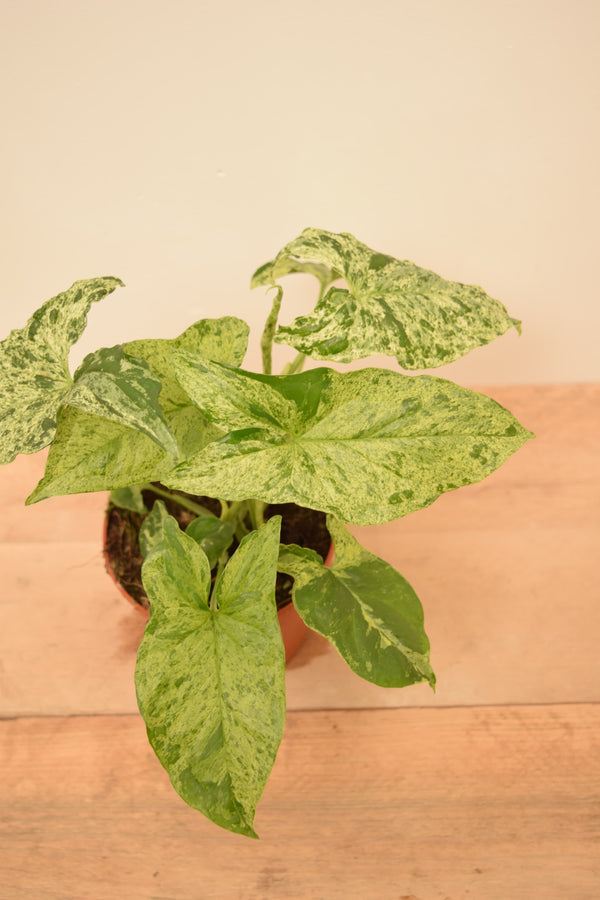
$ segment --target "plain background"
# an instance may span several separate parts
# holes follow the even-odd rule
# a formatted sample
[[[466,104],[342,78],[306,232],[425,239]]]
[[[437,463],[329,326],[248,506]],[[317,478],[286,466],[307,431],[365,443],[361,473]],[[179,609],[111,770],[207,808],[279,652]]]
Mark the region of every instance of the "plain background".
[[[74,364],[90,349],[140,337],[175,336],[197,318],[235,313],[253,324],[253,340],[247,364],[257,366],[260,329],[270,303],[262,290],[249,291],[250,273],[308,225],[352,233],[377,250],[414,261],[449,278],[481,285],[525,323],[522,339],[514,331],[439,373],[466,384],[513,384],[598,381],[597,343],[600,321],[597,286],[600,132],[599,0],[453,0],[305,0],[300,5],[274,0],[175,0],[3,1],[0,13],[0,86],[2,133],[0,144],[0,336],[23,324],[37,306],[79,278],[118,274],[128,286],[92,308],[87,332],[71,354]],[[313,302],[312,279],[295,276],[281,320],[287,322]]]

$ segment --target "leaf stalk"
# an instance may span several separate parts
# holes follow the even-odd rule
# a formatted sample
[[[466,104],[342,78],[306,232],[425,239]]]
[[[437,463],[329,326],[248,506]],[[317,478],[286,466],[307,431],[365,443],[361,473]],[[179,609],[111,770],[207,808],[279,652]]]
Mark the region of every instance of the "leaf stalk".
[[[161,488],[151,483],[141,484],[141,490],[146,490],[151,491],[163,498],[173,501],[183,508],[200,516],[211,515],[210,510],[203,506],[180,494],[176,494]]]
[[[266,321],[261,339],[261,347],[263,370],[264,374],[272,374],[272,347],[283,296],[283,290],[278,284],[269,289],[275,289],[277,293],[274,299],[272,307]]]

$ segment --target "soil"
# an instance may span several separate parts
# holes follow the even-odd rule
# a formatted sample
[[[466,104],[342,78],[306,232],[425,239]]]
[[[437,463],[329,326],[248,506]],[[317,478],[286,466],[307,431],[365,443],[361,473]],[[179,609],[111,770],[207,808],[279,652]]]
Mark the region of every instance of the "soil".
[[[138,541],[139,530],[146,514],[141,514],[109,504],[107,512],[107,524],[105,548],[110,567],[118,582],[135,602],[148,610],[149,601],[141,581],[141,568],[143,560]],[[326,516],[322,512],[304,508],[292,503],[269,505],[265,511],[265,520],[274,515],[282,515],[281,542],[285,544],[294,544],[316,550],[324,559],[330,549],[331,539],[326,527]],[[281,608],[290,602],[293,578],[278,572],[276,587],[277,608]],[[176,518],[183,530],[195,517],[194,513],[184,509],[175,502],[162,498],[170,515]],[[201,496],[195,496],[172,490],[173,494],[181,493],[208,509],[216,515],[220,515],[221,507],[218,500]],[[157,496],[152,492],[146,490],[143,494],[146,507],[150,510]],[[233,543],[230,553],[235,550],[237,543]]]

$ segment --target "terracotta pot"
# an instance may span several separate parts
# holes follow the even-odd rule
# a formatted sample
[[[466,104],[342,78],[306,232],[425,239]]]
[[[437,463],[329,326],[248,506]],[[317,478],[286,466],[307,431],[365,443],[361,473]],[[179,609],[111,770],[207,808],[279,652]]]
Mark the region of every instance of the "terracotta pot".
[[[296,610],[290,598],[289,602],[278,610],[278,617],[284,645],[286,663],[295,655],[300,648],[308,632],[308,628]],[[106,549],[108,520],[108,514],[104,517],[103,538],[103,553],[106,571],[121,594],[144,618],[149,619],[149,611],[134,600],[117,580],[111,566],[108,554]],[[332,565],[334,554],[333,543],[324,562],[326,566]]]

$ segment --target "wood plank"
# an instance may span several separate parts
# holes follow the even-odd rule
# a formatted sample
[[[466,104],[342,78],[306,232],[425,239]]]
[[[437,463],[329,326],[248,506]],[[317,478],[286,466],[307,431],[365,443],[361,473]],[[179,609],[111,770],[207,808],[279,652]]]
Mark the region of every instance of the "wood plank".
[[[0,467],[0,542],[12,543],[23,542],[38,544],[69,541],[92,540],[99,546],[101,540],[103,513],[107,503],[108,494],[104,492],[51,498],[27,507],[25,501],[43,475],[47,452],[43,451],[32,456],[20,455],[9,465]]]
[[[485,482],[441,497],[432,507],[385,526],[354,530],[367,547],[393,563],[412,583],[423,602],[439,686],[435,695],[424,684],[403,690],[386,690],[358,679],[324,640],[313,634],[287,671],[289,708],[363,707],[592,701],[600,698],[600,654],[596,651],[600,624],[600,581],[596,576],[600,527],[600,385],[488,389],[488,393],[512,409],[538,435]],[[143,624],[119,596],[103,571],[99,535],[105,495],[55,498],[26,509],[19,506],[41,472],[41,457],[20,457],[13,466],[0,467],[0,568],[2,579],[0,591],[0,714],[135,712],[132,672]]]
[[[600,706],[569,706],[333,711],[290,714],[281,750],[257,817],[258,842],[226,833],[180,802],[147,744],[142,723],[138,717],[51,718],[0,722],[0,762],[1,896],[7,900],[114,900],[123,896],[131,900],[365,900],[457,900],[471,896],[481,900],[596,900],[600,894]]]

